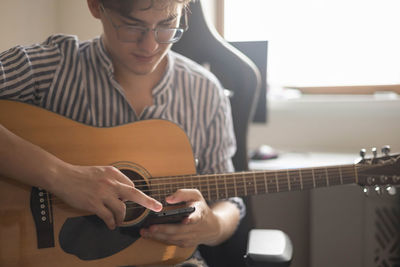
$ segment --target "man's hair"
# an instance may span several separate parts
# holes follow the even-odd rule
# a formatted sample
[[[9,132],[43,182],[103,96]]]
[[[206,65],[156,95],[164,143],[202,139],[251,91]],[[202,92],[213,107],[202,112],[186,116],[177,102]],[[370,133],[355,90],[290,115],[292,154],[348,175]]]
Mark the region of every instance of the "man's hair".
[[[168,10],[176,4],[182,4],[185,9],[192,0],[99,0],[104,6],[106,8],[111,9],[122,15],[126,15],[130,14],[134,10],[147,10],[153,8],[161,10]]]

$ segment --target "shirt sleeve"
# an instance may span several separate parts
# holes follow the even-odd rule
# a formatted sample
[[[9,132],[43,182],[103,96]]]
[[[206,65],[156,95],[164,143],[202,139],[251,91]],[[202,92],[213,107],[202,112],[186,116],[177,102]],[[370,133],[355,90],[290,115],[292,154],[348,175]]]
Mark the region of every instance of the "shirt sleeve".
[[[7,99],[36,104],[41,101],[52,82],[52,79],[60,61],[60,52],[55,41],[54,43],[55,35],[41,44],[37,44],[30,46],[17,46],[5,51],[0,54],[0,99]]]

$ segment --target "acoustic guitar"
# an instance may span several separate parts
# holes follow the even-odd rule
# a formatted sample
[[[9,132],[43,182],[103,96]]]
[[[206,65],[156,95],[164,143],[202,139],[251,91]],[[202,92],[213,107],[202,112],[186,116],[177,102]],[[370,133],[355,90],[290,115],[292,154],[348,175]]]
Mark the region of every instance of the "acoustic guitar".
[[[214,200],[237,196],[245,196],[270,193],[302,190],[348,184],[356,184],[370,186],[400,184],[400,155],[386,155],[363,160],[357,164],[311,168],[277,170],[273,171],[256,171],[203,175],[196,175],[195,163],[190,143],[184,131],[176,124],[163,120],[149,120],[108,128],[98,128],[85,125],[32,105],[4,100],[0,100],[0,123],[14,133],[46,150],[67,162],[80,165],[112,165],[124,172],[142,191],[161,201],[179,188],[195,188],[201,191],[206,200]],[[163,265],[179,263],[190,257],[196,248],[183,248],[141,238],[137,230],[150,212],[134,203],[126,202],[127,214],[123,226],[110,231],[98,217],[70,207],[45,190],[20,183],[6,177],[0,177],[0,266],[120,266]]]

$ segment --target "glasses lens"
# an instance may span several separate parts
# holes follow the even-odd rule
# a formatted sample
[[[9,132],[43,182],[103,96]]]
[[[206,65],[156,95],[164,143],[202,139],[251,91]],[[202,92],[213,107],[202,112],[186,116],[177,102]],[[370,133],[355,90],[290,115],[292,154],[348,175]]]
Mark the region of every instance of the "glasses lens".
[[[157,41],[161,43],[172,43],[176,42],[182,37],[184,30],[180,28],[160,28],[155,31]]]
[[[140,27],[122,26],[118,28],[118,37],[121,41],[128,42],[139,42],[143,38],[146,33],[146,29]],[[155,37],[158,43],[174,43],[178,41],[182,36],[184,32],[184,29],[178,28],[159,28],[154,31]]]
[[[122,26],[118,29],[117,35],[118,33],[118,37],[121,41],[130,42],[136,42],[144,35],[145,31],[144,29],[138,27],[134,27]]]

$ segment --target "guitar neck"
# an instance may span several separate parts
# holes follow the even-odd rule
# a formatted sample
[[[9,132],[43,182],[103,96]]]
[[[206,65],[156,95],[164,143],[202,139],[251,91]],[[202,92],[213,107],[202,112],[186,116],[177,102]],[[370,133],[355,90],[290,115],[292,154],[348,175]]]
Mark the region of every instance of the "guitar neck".
[[[192,175],[176,177],[152,178],[151,185],[154,195],[162,199],[181,188],[195,188],[199,190],[207,200],[215,200],[238,196],[240,197],[254,195],[282,192],[298,191],[316,188],[348,184],[358,183],[358,174],[356,165],[350,163],[349,165],[331,166],[311,168],[291,169],[271,171],[252,171],[231,173],[203,175]]]

